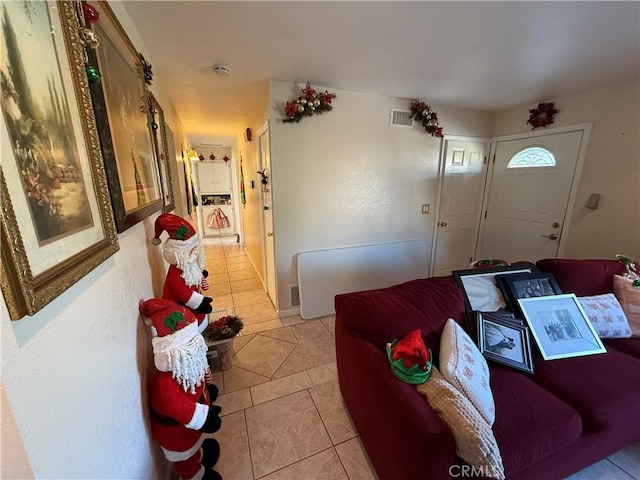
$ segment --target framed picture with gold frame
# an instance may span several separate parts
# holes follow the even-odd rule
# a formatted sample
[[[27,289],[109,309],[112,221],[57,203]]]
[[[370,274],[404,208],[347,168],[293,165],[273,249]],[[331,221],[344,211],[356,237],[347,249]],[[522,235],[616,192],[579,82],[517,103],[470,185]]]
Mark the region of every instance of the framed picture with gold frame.
[[[101,74],[101,83],[91,85],[91,92],[113,206],[117,232],[122,232],[157,211],[163,208],[162,188],[160,180],[159,166],[154,153],[151,118],[148,106],[148,94],[145,86],[142,66],[138,53],[110,7],[105,1],[92,2],[100,16],[100,20],[89,25],[101,43],[95,50],[87,49],[89,62],[98,68]]]
[[[175,145],[172,137],[169,141],[169,132],[165,121],[164,112],[162,108],[153,94],[149,91],[149,106],[151,117],[151,124],[153,133],[154,147],[159,168],[162,191],[163,203],[163,211],[168,212],[175,210],[175,203],[172,182],[172,177],[169,163],[175,156],[170,154],[170,144],[175,150]]]
[[[77,17],[76,2],[4,2],[1,9],[3,53],[0,57],[2,114],[0,120],[1,149],[0,196],[1,212],[1,257],[0,284],[12,321],[36,313],[118,250],[118,241],[112,213],[103,161],[90,98]]]

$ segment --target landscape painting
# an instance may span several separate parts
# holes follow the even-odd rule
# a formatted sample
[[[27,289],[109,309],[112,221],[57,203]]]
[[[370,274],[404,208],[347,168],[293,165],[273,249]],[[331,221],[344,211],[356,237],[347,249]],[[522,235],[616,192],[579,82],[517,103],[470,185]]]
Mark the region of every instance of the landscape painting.
[[[93,227],[94,221],[89,203],[77,142],[72,123],[72,114],[59,62],[60,56],[65,60],[66,52],[58,52],[53,37],[49,6],[44,1],[2,2],[1,19],[3,40],[0,61],[1,105],[9,139],[17,165],[19,177],[39,245],[45,245],[85,229]]]

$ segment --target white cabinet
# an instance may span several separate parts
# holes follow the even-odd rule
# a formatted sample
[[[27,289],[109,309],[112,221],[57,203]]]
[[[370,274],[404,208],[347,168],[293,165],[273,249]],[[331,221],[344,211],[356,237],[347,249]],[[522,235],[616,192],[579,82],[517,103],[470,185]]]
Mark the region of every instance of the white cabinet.
[[[211,161],[204,161],[197,163],[199,190],[201,194],[214,193],[227,193],[231,192],[231,180],[230,176],[231,166],[226,163],[228,162],[222,163]]]
[[[199,229],[202,237],[208,237],[228,235],[237,235],[236,220],[234,208],[234,201],[232,177],[232,167],[229,162],[205,161],[194,163],[195,168],[199,205],[197,209],[198,215]]]

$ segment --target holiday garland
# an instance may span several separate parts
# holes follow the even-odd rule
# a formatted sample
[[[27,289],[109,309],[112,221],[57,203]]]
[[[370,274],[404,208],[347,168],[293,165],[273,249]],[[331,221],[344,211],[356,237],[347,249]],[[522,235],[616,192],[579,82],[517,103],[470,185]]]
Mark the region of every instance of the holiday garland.
[[[443,128],[438,123],[437,113],[433,111],[430,105],[418,100],[413,100],[410,105],[411,109],[411,113],[410,117],[420,121],[425,128],[427,132],[436,137],[443,137]]]
[[[534,109],[529,109],[530,116],[526,124],[532,125],[532,130],[537,129],[535,128],[545,127],[554,122],[553,116],[560,111],[556,109],[555,110],[553,102],[542,102]]]
[[[311,116],[315,113],[319,114],[332,109],[331,100],[336,98],[336,94],[326,91],[323,93],[316,92],[307,81],[306,87],[301,90],[303,95],[290,102],[286,101],[285,112],[287,117],[282,121],[286,123],[299,122],[304,116]]]

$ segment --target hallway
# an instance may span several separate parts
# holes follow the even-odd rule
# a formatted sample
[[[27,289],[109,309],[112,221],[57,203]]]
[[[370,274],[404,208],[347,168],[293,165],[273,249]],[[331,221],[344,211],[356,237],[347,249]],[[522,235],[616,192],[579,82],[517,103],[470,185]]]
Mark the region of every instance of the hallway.
[[[235,236],[203,241],[210,288],[207,293],[214,298],[214,311],[224,309],[240,317],[244,324],[243,332],[234,340],[233,366],[228,370],[214,373],[215,382],[221,391],[216,403],[222,407],[222,429],[213,435],[221,444],[221,456],[215,468],[225,480],[286,479],[368,480],[376,478],[343,405],[337,379],[333,325],[333,315],[308,322],[297,316],[279,319],[243,247],[235,241]]]

